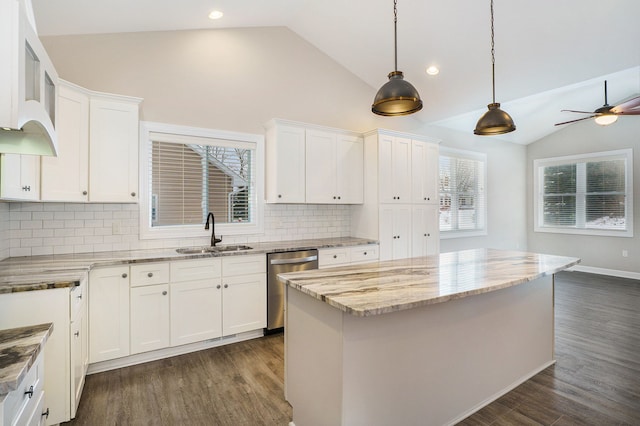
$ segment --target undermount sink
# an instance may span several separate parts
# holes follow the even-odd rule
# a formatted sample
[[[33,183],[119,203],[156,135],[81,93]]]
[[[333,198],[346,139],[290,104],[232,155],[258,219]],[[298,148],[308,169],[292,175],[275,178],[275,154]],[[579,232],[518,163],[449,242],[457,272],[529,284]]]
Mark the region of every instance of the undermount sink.
[[[222,252],[224,252],[250,250],[253,248],[247,245],[228,245],[226,246],[213,246],[195,247],[179,248],[175,251],[182,254],[200,254]]]

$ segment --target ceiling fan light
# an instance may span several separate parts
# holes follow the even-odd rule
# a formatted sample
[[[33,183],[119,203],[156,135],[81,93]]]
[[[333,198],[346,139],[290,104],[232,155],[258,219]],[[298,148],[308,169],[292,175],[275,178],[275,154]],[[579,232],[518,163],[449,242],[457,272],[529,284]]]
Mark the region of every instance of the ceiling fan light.
[[[604,114],[602,115],[596,116],[594,120],[598,125],[605,126],[612,124],[616,122],[618,118],[618,116],[613,114]]]
[[[372,112],[378,115],[387,116],[399,116],[411,114],[421,110],[423,105],[418,92],[412,84],[404,80],[402,71],[393,71],[388,75],[389,81],[382,86],[378,91],[374,99],[372,106]]]
[[[512,118],[508,113],[500,109],[500,103],[492,103],[488,105],[488,110],[477,122],[474,134],[486,136],[505,134],[516,130],[516,127]]]

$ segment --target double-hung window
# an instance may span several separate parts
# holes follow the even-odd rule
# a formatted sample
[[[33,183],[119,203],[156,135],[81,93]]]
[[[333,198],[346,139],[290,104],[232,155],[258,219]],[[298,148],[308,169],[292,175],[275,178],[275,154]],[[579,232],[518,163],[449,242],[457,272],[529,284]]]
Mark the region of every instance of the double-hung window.
[[[632,184],[633,180],[632,149],[619,150],[545,159],[534,160],[534,185],[535,203],[534,220],[536,232],[548,232],[633,237],[633,217]]]
[[[439,226],[441,238],[464,237],[482,235],[486,235],[486,154],[459,150],[442,147],[440,151],[439,162],[439,193],[440,199]]]
[[[142,127],[140,164],[142,193],[140,221],[142,238],[163,238],[201,236],[208,232],[202,228],[210,212],[215,216],[216,235],[257,233],[261,231],[262,167],[263,136],[145,122]]]

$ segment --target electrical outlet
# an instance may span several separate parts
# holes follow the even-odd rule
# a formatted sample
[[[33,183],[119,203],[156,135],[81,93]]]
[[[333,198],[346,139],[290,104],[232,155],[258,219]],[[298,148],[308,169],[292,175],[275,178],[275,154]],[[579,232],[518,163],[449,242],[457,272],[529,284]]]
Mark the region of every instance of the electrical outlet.
[[[114,221],[112,224],[112,234],[115,235],[119,235],[121,231],[121,225],[119,221]]]
[[[622,256],[626,258],[627,256],[628,258],[628,251],[626,250],[622,250]]]

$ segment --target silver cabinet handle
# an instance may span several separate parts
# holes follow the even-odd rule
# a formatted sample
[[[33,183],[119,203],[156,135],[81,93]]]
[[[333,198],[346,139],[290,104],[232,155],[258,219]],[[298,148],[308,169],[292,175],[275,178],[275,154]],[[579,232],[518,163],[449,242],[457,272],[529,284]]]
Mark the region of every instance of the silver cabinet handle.
[[[270,262],[271,265],[277,265],[290,264],[303,263],[317,260],[317,255],[312,255],[314,256],[310,256],[302,258],[280,259],[272,259]]]

